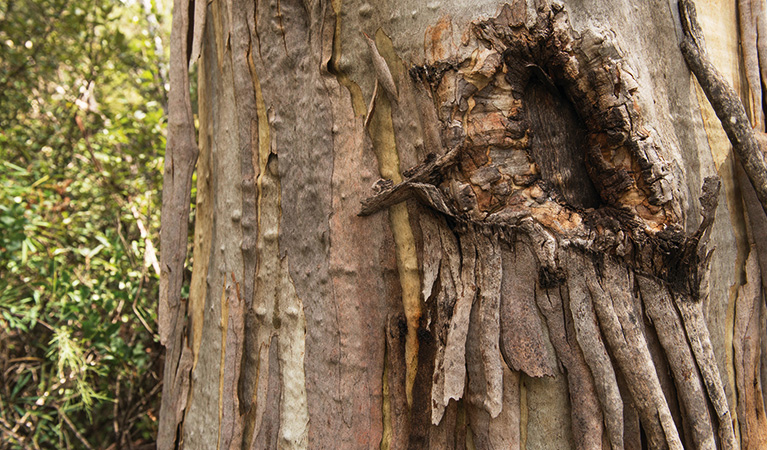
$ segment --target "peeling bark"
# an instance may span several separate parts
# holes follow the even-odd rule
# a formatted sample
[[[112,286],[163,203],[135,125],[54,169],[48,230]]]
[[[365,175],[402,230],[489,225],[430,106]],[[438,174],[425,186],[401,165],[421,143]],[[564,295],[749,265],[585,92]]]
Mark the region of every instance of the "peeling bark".
[[[535,304],[535,288],[538,269],[534,255],[527,245],[519,243],[502,252],[504,276],[502,280],[501,303],[501,352],[506,364],[513,370],[523,372],[531,377],[554,376],[556,364],[546,345],[541,319]]]
[[[694,4],[689,0],[679,0],[679,8],[685,37],[681,44],[681,50],[691,70],[695,75],[719,118],[728,137],[733,145],[733,149],[741,161],[762,205],[763,210],[767,213],[767,169],[762,152],[752,129],[746,112],[738,96],[706,56],[705,45],[697,18]]]
[[[500,249],[496,235],[490,238],[480,235],[477,250],[482,257],[479,261],[478,272],[479,306],[479,326],[482,333],[479,337],[480,350],[484,372],[486,397],[483,403],[491,418],[497,418],[503,408],[503,370],[501,364],[499,344],[500,333],[499,310],[502,271]]]
[[[605,261],[604,271],[601,277],[597,275],[597,281],[587,278],[587,285],[606,340],[627,383],[628,390],[631,394],[632,402],[638,413],[651,448],[683,449],[682,445],[662,391],[645,340],[638,327],[638,313],[634,308],[631,297],[633,289],[626,273],[610,261]]]
[[[197,146],[191,104],[187,63],[187,34],[189,26],[188,2],[181,0],[174,2],[171,38],[170,87],[168,103],[168,131],[163,182],[161,241],[161,266],[158,314],[158,331],[161,343],[166,347],[166,360],[163,379],[164,385],[157,442],[161,448],[173,448],[178,438],[178,427],[183,421],[188,398],[193,357],[187,338],[186,320],[187,306],[181,299],[181,293],[187,249],[192,177],[199,150]]]
[[[514,311],[524,311],[534,295],[524,294],[525,285],[508,296],[496,317],[495,291],[502,291],[504,282],[496,282],[498,256],[517,234],[530,242],[535,262],[515,266],[500,278],[514,280],[519,272],[538,274],[523,284],[535,287],[535,299],[546,320],[559,363],[566,367],[573,407],[573,431],[578,447],[602,446],[601,406],[613,414],[607,429],[613,446],[623,445],[622,424],[614,418],[622,408],[607,352],[589,348],[587,357],[576,342],[569,343],[566,336],[576,334],[574,321],[565,313],[571,300],[560,296],[568,276],[560,265],[569,246],[592,252],[580,265],[598,264],[604,289],[585,279],[599,322],[577,319],[581,341],[594,345],[602,333],[625,377],[650,443],[656,448],[681,448],[682,444],[640,325],[633,290],[633,271],[645,271],[671,284],[680,296],[698,296],[701,271],[706,268],[705,235],[711,224],[716,203],[709,182],[704,189],[704,220],[696,233],[688,236],[681,231],[679,199],[672,194],[679,189],[664,158],[661,138],[642,121],[637,105],[635,80],[612,43],[591,31],[579,36],[571,30],[562,8],[541,8],[530,22],[518,7],[506,5],[496,18],[473,23],[473,38],[464,38],[463,46],[478,45],[461,63],[438,50],[439,59],[410,71],[415,83],[423,82],[430,87],[442,125],[443,149],[407,171],[401,183],[381,183],[377,194],[363,202],[362,216],[413,198],[447,218],[438,226],[450,228],[461,237],[462,251],[477,255],[477,264],[460,262],[472,272],[460,274],[464,286],[476,282],[478,301],[468,325],[467,366],[481,353],[483,368],[468,371],[470,411],[477,444],[486,446],[488,418],[475,409],[481,400],[491,418],[497,416],[500,385],[495,352],[496,321]],[[506,324],[499,327],[504,358],[513,370],[523,368],[538,376],[547,373],[542,345],[533,342],[534,352],[508,337],[518,325]],[[460,397],[462,372],[451,365],[457,349],[450,343],[451,327],[443,362],[438,355],[431,399]],[[424,297],[430,295],[441,257],[428,254],[424,260]],[[703,449],[713,445],[713,434],[704,422],[692,437]],[[682,393],[694,417],[708,417],[707,404]],[[424,228],[424,252],[439,249],[433,224]],[[583,126],[584,139],[556,141],[550,137]],[[447,402],[433,402],[432,419],[437,425]],[[453,314],[465,323],[466,306],[459,300]],[[472,326],[480,326],[479,343],[472,342]],[[601,207],[583,212],[582,206],[596,202]],[[699,328],[696,339],[706,340],[706,331]],[[438,27],[433,41],[446,38]],[[572,300],[582,310],[587,307],[580,298]],[[586,290],[576,286],[575,295],[585,296]],[[594,388],[594,373],[604,385]],[[587,173],[594,185],[587,184],[581,180]],[[443,258],[450,258],[451,250],[443,248]]]
[[[623,403],[621,398],[615,372],[605,346],[599,327],[598,321],[587,285],[587,276],[583,268],[588,262],[584,256],[571,250],[566,253],[566,263],[568,270],[568,287],[573,326],[578,343],[594,380],[594,389],[599,399],[604,420],[605,428],[612,449],[623,449],[624,444]]]
[[[694,359],[690,348],[685,338],[685,332],[679,315],[674,308],[671,298],[665,291],[665,286],[657,280],[653,280],[640,275],[636,278],[646,313],[651,320],[667,358],[683,410],[685,429],[689,431],[694,448],[716,450],[716,444],[706,402],[705,391]]]
[[[747,284],[739,289],[736,306],[735,325],[733,340],[735,359],[736,385],[738,390],[738,416],[743,449],[764,448],[767,444],[767,420],[763,401],[761,381],[759,376],[761,347],[759,343],[760,324],[765,318],[761,316],[763,296],[758,266],[753,250],[746,265]]]
[[[571,409],[572,428],[575,449],[590,449],[602,447],[603,423],[603,416],[595,390],[594,382],[581,350],[576,341],[569,338],[574,335],[572,320],[567,313],[569,309],[566,289],[562,286],[557,288],[547,289],[537,289],[536,294],[536,301],[546,320],[548,326],[550,339],[557,353],[558,359],[563,366],[567,377],[570,400],[572,405],[578,405]]]
[[[727,261],[741,243],[723,238],[741,213],[723,167],[729,218],[713,220],[719,194],[715,180],[703,182],[702,222],[695,231],[697,208],[686,200],[711,168],[696,111],[687,111],[689,91],[667,3],[599,2],[558,2],[514,0],[498,9],[490,2],[441,4],[278,0],[195,2],[190,48],[181,59],[200,56],[200,149],[194,272],[187,319],[184,302],[161,302],[161,330],[168,345],[160,447],[214,448],[465,449],[526,448],[738,448],[726,389],[734,389],[741,435],[753,446],[762,439],[763,392],[748,382],[760,378],[761,331],[754,324],[762,310],[751,273],[735,305],[735,387],[719,376],[727,365],[725,319],[715,315],[728,299],[708,297],[709,264],[718,264],[715,292],[738,291],[737,265]],[[190,191],[172,180],[180,173],[170,148],[169,192]],[[180,287],[184,253],[179,266],[163,276]],[[191,14],[186,4],[176,9],[185,21]],[[709,236],[724,253],[707,251]],[[171,226],[186,230],[186,217]],[[648,63],[647,54],[666,56]]]

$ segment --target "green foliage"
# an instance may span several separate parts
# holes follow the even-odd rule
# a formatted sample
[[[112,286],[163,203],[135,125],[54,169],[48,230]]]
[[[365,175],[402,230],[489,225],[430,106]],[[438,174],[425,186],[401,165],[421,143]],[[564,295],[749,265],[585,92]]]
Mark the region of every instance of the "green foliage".
[[[165,55],[159,35],[167,35],[155,3],[126,0],[0,0],[0,449],[31,448],[122,448],[152,441],[156,428],[155,412],[159,393],[160,347],[153,334],[158,277],[154,245],[158,244],[159,204],[164,143]]]

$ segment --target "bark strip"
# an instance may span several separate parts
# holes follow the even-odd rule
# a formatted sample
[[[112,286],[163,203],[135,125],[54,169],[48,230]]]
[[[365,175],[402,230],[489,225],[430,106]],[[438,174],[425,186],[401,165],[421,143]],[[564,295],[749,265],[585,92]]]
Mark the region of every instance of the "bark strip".
[[[736,382],[738,399],[738,419],[740,426],[741,437],[744,449],[756,449],[767,448],[767,419],[762,394],[762,388],[759,377],[760,361],[760,322],[765,319],[761,317],[762,295],[761,282],[754,248],[751,252],[746,264],[747,283],[739,288],[736,303],[733,341]]]
[[[679,450],[683,449],[678,433],[662,391],[645,339],[639,326],[640,321],[631,300],[632,290],[627,275],[615,263],[608,260],[604,265],[602,276],[586,280],[604,336],[625,379],[634,405],[637,410],[651,448]]]
[[[507,250],[502,252],[504,274],[502,279],[500,315],[501,321],[500,349],[506,364],[510,369],[523,372],[531,377],[554,376],[555,372],[553,355],[550,355],[545,340],[543,326],[535,302],[535,287],[538,270],[534,255],[527,245],[518,242]]]
[[[702,312],[700,303],[695,303],[677,295],[673,295],[674,302],[682,318],[688,340],[694,355],[710,400],[713,406],[719,422],[719,432],[722,448],[726,450],[739,448],[733,429],[732,416],[730,412],[726,394],[720,375],[705,319]]]
[[[570,306],[576,338],[594,380],[594,388],[601,404],[605,427],[611,448],[615,450],[624,449],[623,401],[621,397],[615,372],[600,332],[597,318],[587,286],[583,268],[589,263],[585,256],[577,254],[573,249],[567,249],[565,258],[569,277],[567,282]]]
[[[434,376],[431,391],[431,404],[432,424],[438,425],[450,400],[444,398],[444,385],[445,379],[444,362],[445,350],[450,323],[460,288],[460,264],[457,260],[458,248],[455,236],[447,227],[443,220],[427,211],[420,215],[421,228],[423,233],[424,247],[424,277],[423,298],[432,303],[431,309],[433,333],[435,340]],[[439,291],[432,300],[432,286],[436,281],[436,268],[430,266],[439,265]],[[429,255],[430,250],[433,254]]]
[[[688,65],[700,84],[722,125],[756,192],[763,209],[767,214],[767,167],[745,109],[737,94],[707,57],[702,32],[698,23],[694,3],[690,0],[679,0],[679,7],[682,26],[685,36],[680,45],[682,53]]]
[[[480,349],[484,371],[486,397],[484,403],[485,408],[489,413],[491,418],[497,418],[503,407],[503,373],[499,343],[500,333],[499,310],[502,269],[500,249],[497,234],[489,237],[477,233],[478,246],[477,250],[482,256],[479,260],[479,317],[481,334],[480,339]]]
[[[178,427],[182,420],[188,394],[193,357],[186,338],[186,304],[180,301],[187,247],[192,177],[198,154],[190,97],[187,58],[187,35],[189,27],[189,2],[182,0],[174,0],[170,50],[171,56],[169,69],[170,85],[168,105],[168,118],[167,141],[163,182],[161,237],[161,268],[158,319],[158,330],[161,342],[166,348],[166,359],[158,438],[158,448],[173,448],[176,444]]]
[[[569,318],[565,316],[569,308],[565,301],[568,293],[563,294],[558,287],[543,289],[539,287],[536,291],[536,303],[546,319],[551,341],[556,351],[558,359],[565,368],[571,405],[572,430],[575,448],[581,450],[600,448],[602,444],[603,424],[602,413],[595,389],[594,382],[583,355],[576,342],[567,338],[574,333],[572,322]]]
[[[469,235],[460,236],[460,243],[462,259],[461,274],[461,293],[455,305],[448,333],[444,359],[445,380],[444,393],[444,401],[445,405],[451,399],[459,399],[463,396],[466,373],[466,343],[470,325],[470,317],[477,289],[475,279],[476,261],[477,257],[474,239]]]
[[[683,409],[684,420],[693,442],[694,448],[716,450],[716,444],[710,419],[704,391],[699,372],[690,348],[685,338],[684,330],[679,315],[674,308],[670,297],[661,282],[637,274],[637,281],[646,313],[650,317],[666,356]]]

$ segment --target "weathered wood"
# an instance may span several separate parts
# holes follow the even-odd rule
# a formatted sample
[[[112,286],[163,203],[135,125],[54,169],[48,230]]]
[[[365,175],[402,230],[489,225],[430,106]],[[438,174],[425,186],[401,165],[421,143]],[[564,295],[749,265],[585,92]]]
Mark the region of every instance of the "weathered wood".
[[[722,449],[735,449],[739,448],[733,429],[732,416],[730,412],[724,387],[721,379],[704,317],[699,304],[692,302],[685,298],[673,295],[674,303],[682,318],[689,343],[694,355],[710,400],[716,414],[719,425],[719,432]]]
[[[705,392],[694,358],[685,337],[685,332],[678,314],[674,308],[671,298],[666,292],[666,287],[660,282],[637,274],[637,282],[645,309],[653,324],[668,361],[683,410],[686,428],[690,433],[694,448],[716,450],[716,443],[706,401]]]
[[[552,185],[558,194],[562,196],[569,204],[579,208],[597,207],[600,201],[599,196],[590,179],[585,162],[585,151],[588,145],[585,126],[579,118],[570,102],[566,100],[556,86],[552,84],[547,85],[538,79],[549,77],[539,68],[533,71],[533,77],[524,91],[525,116],[530,128],[535,131],[531,137],[531,154],[541,173],[541,177]]]
[[[535,290],[538,273],[538,266],[534,256],[528,245],[517,243],[502,252],[503,264],[503,274],[501,290],[500,321],[501,320],[500,350],[508,367],[515,371],[521,371],[531,377],[554,376],[556,369],[556,362],[549,353],[541,320],[535,304]]]
[[[761,315],[763,296],[761,278],[753,247],[746,264],[747,283],[739,289],[735,309],[733,344],[735,373],[738,398],[738,418],[743,449],[767,448],[767,418],[765,414],[765,406],[763,402],[761,381],[758,376],[760,368],[760,323],[765,319]]]
[[[569,298],[569,304],[576,338],[594,380],[594,389],[600,401],[605,427],[611,448],[615,450],[624,448],[623,403],[617,381],[615,371],[600,333],[598,321],[585,280],[589,272],[583,268],[591,263],[587,257],[572,249],[566,249],[565,259],[568,275],[567,283]]]
[[[620,370],[627,381],[627,387],[639,416],[651,447],[659,449],[683,449],[682,445],[660,386],[645,340],[638,327],[637,312],[629,299],[632,294],[632,288],[626,273],[612,261],[605,261],[602,277],[587,278],[587,284],[603,334]]]
[[[747,107],[751,112],[753,129],[761,131],[764,129],[764,115],[762,101],[762,80],[760,68],[760,56],[762,60],[765,56],[760,54],[758,43],[758,34],[759,22],[764,22],[764,18],[760,17],[764,2],[751,0],[738,0],[737,4],[739,33],[741,42],[741,51],[743,55],[745,71],[749,93],[749,100]]]

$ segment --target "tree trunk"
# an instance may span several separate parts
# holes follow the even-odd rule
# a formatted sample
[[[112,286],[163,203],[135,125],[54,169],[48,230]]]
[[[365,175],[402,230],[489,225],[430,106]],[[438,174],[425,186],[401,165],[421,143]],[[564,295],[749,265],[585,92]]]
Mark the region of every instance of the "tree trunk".
[[[188,171],[195,159],[186,127],[170,129],[163,211],[163,280],[159,321],[167,355],[158,447],[165,448],[514,449],[766,448],[763,383],[767,372],[763,262],[764,214],[705,96],[692,77],[678,46],[682,34],[675,2],[618,0],[366,2],[220,0],[187,4],[177,0],[174,16],[170,114],[178,123],[190,101],[184,98],[187,57],[198,66],[198,148],[193,264],[188,301],[180,300]],[[711,58],[748,102],[756,126],[763,127],[760,96],[741,83],[736,4],[697,0]]]

